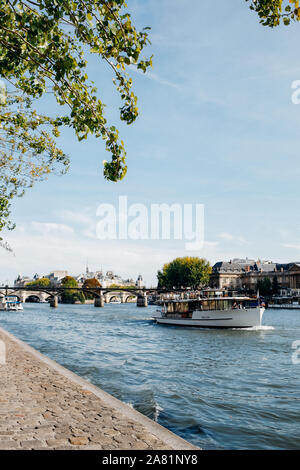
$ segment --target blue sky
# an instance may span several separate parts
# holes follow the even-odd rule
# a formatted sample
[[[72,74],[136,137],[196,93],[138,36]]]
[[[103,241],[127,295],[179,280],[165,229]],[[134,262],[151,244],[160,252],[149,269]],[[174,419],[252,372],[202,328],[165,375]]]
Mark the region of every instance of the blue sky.
[[[95,80],[101,98],[107,105],[107,118],[118,126],[128,152],[128,175],[118,184],[105,181],[102,176],[102,161],[109,158],[102,141],[91,138],[79,144],[71,131],[64,131],[60,143],[72,159],[71,171],[65,176],[51,176],[48,181],[38,184],[13,205],[13,217],[17,225],[16,230],[5,235],[16,255],[2,252],[0,281],[13,280],[17,274],[45,274],[55,269],[67,269],[72,275],[84,271],[87,258],[91,269],[111,269],[124,276],[136,276],[141,272],[149,285],[155,283],[156,273],[163,263],[177,256],[194,255],[205,257],[211,261],[245,256],[280,261],[300,260],[300,227],[298,218],[300,166],[299,161],[300,126],[300,107],[291,102],[292,82],[300,79],[299,36],[300,25],[270,29],[261,26],[255,13],[250,11],[246,2],[234,0],[210,2],[170,0],[127,1],[138,26],[151,26],[151,44],[146,55],[154,54],[154,67],[146,76],[132,71],[134,88],[139,98],[140,117],[131,127],[118,123],[118,98],[113,89],[110,73],[95,56],[90,59],[89,76]],[[205,244],[200,252],[186,253],[183,241],[131,241],[101,241],[95,237],[96,209],[100,203],[117,203],[119,195],[128,195],[128,203],[180,203],[205,204]],[[44,100],[42,106],[55,109],[53,103]]]

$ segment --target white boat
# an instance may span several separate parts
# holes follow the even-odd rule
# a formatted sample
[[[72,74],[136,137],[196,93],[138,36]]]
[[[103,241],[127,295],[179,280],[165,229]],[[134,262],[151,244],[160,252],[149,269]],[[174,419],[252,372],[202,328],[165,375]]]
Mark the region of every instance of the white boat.
[[[5,311],[19,311],[23,310],[23,308],[22,304],[18,299],[18,297],[14,296],[8,296],[4,297],[1,297],[0,302],[0,310]]]
[[[170,300],[165,301],[162,309],[157,311],[153,316],[153,320],[158,324],[190,327],[215,328],[248,328],[261,326],[262,319],[265,308],[258,298],[254,298],[237,296],[233,297],[224,297],[216,296],[214,297],[200,298],[196,299]]]
[[[110,302],[110,303],[117,304],[121,304],[121,300],[114,298],[116,299],[112,299]]]

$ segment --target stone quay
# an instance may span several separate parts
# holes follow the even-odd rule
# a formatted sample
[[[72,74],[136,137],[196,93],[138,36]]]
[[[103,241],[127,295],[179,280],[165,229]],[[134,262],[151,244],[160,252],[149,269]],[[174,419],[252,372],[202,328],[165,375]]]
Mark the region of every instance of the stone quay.
[[[0,365],[0,450],[51,449],[71,450],[76,449],[117,450],[193,450],[197,448],[102,390],[83,379],[37,351],[0,327],[1,360]]]

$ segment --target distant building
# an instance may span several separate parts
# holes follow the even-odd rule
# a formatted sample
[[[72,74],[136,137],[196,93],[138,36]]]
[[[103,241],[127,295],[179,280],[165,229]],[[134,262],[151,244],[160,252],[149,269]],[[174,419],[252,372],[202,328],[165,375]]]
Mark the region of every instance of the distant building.
[[[34,279],[27,276],[22,276],[22,278],[19,274],[17,278],[14,282],[14,286],[17,287],[24,287],[29,283],[34,281]]]
[[[62,270],[58,270],[60,271],[54,271],[49,274],[50,275],[44,276],[49,279],[52,285],[58,285],[63,278],[67,276],[68,276],[68,271]]]
[[[107,288],[113,285],[122,287],[131,286],[135,286],[135,281],[132,279],[128,279],[124,280],[120,275],[114,274],[114,272],[110,270],[104,274],[102,270],[98,271],[89,271],[87,266],[86,272],[75,277],[79,285],[82,286],[85,280],[94,278],[98,280],[102,288]]]
[[[277,263],[267,260],[256,260],[245,258],[247,259],[234,259],[227,262],[222,261],[218,262],[213,266],[210,278],[210,286],[214,288],[223,289],[237,289],[242,288],[256,290],[258,281],[268,277],[272,283],[276,276],[279,289],[300,289],[300,263],[296,262],[286,263]]]
[[[141,274],[139,274],[139,275],[136,282],[136,286],[139,288],[145,287],[144,286],[144,284],[143,279]]]

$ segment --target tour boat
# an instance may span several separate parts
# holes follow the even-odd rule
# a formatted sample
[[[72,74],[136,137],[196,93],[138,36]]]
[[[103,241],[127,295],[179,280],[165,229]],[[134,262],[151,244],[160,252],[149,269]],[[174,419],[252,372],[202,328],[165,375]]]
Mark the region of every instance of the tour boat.
[[[264,304],[258,298],[254,298],[238,296],[231,297],[227,296],[216,296],[194,299],[170,300],[164,301],[163,308],[157,311],[153,316],[153,320],[158,324],[191,327],[214,328],[248,328],[261,326],[262,319],[265,308]]]
[[[8,296],[4,297],[1,297],[0,302],[0,310],[5,311],[19,311],[23,310],[23,308],[22,304],[18,299],[18,297],[14,296]]]

